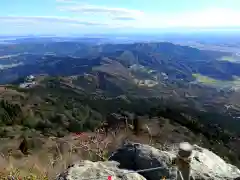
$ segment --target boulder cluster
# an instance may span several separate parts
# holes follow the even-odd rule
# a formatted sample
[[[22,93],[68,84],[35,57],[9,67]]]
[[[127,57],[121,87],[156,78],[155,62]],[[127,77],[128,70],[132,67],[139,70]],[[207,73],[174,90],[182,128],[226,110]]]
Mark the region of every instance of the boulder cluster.
[[[57,180],[82,180],[93,179],[106,180],[111,177],[111,180],[146,180],[175,179],[181,179],[175,160],[178,154],[178,150],[166,151],[160,150],[148,145],[129,142],[125,144],[115,152],[112,155],[109,159],[109,161],[101,162],[82,161],[71,166],[57,177]],[[221,158],[207,149],[194,145],[193,146],[193,150],[191,156],[190,167],[190,179],[199,180],[238,180],[240,176],[240,170],[236,167],[227,163]],[[145,169],[153,169],[149,171]]]

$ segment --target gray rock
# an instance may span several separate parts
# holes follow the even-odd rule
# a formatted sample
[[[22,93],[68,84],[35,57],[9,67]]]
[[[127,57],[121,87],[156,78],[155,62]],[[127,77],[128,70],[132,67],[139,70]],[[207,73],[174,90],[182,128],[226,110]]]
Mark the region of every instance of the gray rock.
[[[161,179],[164,176],[170,179],[176,179],[176,169],[172,168],[173,167],[172,163],[176,157],[177,151],[168,152],[159,150],[148,145],[139,144],[135,143],[127,143],[113,154],[109,159],[116,161],[120,163],[120,168],[130,169],[136,171],[142,169],[146,169],[156,167],[161,167],[162,169],[154,171],[144,172],[140,172],[146,179],[151,180]],[[240,170],[236,167],[232,165],[227,163],[217,155],[210,151],[201,147],[194,145],[194,149],[192,153],[191,170],[191,175],[192,179],[199,180],[221,180],[232,179],[236,178],[240,176]]]
[[[210,179],[223,180],[223,179],[227,180],[227,179],[231,180],[236,178],[240,176],[240,171],[237,167],[227,163],[221,158],[214,153],[210,151],[207,149],[194,145],[194,149],[191,164],[192,172],[192,176],[196,179]]]
[[[121,169],[118,168],[119,163],[112,161],[100,162],[82,161],[70,167],[64,172],[57,177],[57,180],[89,180],[107,180],[110,175],[112,176],[112,180],[146,180],[144,177],[137,173],[132,171]]]
[[[110,160],[112,160],[116,161],[120,163],[120,168],[122,168],[134,170],[139,170],[152,168],[161,167],[161,169],[159,170],[150,171],[146,172],[141,172],[140,174],[144,176],[146,179],[151,180],[161,179],[165,177],[172,179],[176,179],[176,168],[172,167],[172,160],[175,156],[172,154],[166,151],[161,151],[148,145],[139,144],[135,143],[127,143],[121,148],[116,151],[110,158]]]

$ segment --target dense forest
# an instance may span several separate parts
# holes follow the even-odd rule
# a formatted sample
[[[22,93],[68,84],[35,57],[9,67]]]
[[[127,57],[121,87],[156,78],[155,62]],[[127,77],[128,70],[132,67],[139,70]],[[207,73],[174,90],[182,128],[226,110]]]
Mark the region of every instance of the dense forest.
[[[18,53],[16,55],[4,57],[1,62],[5,65],[20,64],[11,68],[6,68],[0,71],[0,102],[0,138],[5,139],[15,139],[21,137],[65,137],[71,133],[88,132],[95,132],[100,128],[104,128],[107,132],[119,127],[128,128],[129,124],[134,135],[139,136],[143,135],[142,124],[154,122],[154,126],[159,127],[158,134],[154,141],[162,140],[177,143],[184,140],[201,145],[212,150],[228,161],[240,166],[239,128],[240,96],[238,89],[240,67],[237,63],[218,60],[222,57],[230,55],[228,53],[209,51],[204,51],[189,47],[176,45],[169,43],[143,43],[121,44],[86,44],[74,42],[56,42],[28,44],[27,42],[23,44],[16,44],[13,49],[11,45],[1,45],[2,52],[11,54]],[[29,88],[21,88],[20,86],[30,74],[35,76],[35,84]]]
[[[113,98],[104,97],[100,94],[89,94],[84,91],[70,87],[65,84],[58,78],[48,78],[43,81],[41,85],[30,89],[20,89],[16,86],[11,85],[7,87],[8,90],[13,89],[18,92],[20,97],[14,96],[5,97],[1,102],[1,123],[0,134],[2,138],[13,137],[12,133],[20,135],[33,136],[40,133],[45,136],[55,136],[62,137],[71,133],[92,131],[103,126],[103,124],[107,124],[107,128],[114,128],[118,124],[124,124],[124,118],[118,117],[125,117],[129,123],[133,125],[135,134],[139,134],[139,120],[141,124],[141,119],[146,119],[159,118],[159,122],[163,118],[169,119],[173,124],[178,123],[174,126],[184,126],[197,136],[201,135],[208,139],[207,144],[209,148],[214,150],[221,155],[227,157],[227,159],[235,164],[239,164],[240,160],[238,149],[233,149],[238,143],[239,132],[235,131],[233,126],[230,130],[217,121],[216,117],[222,121],[233,121],[232,117],[221,113],[216,110],[208,111],[201,111],[190,106],[182,106],[163,98],[157,97],[148,98],[133,96],[121,96]],[[219,149],[219,144],[224,148]]]

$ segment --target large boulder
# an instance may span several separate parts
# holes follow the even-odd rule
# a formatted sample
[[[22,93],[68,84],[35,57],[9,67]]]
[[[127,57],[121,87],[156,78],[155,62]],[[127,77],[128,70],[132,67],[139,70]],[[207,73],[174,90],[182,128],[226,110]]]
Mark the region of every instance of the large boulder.
[[[161,179],[165,177],[172,179],[176,179],[176,169],[171,166],[172,164],[172,159],[176,156],[166,151],[161,151],[155,148],[148,145],[146,145],[135,143],[129,143],[131,142],[124,144],[123,147],[119,148],[110,158],[110,160],[112,160],[116,161],[120,163],[120,168],[135,170],[139,170],[153,168],[159,167],[162,169],[144,172],[139,173],[144,176],[146,179],[151,180]]]
[[[139,174],[138,173],[127,170],[121,169],[118,168],[119,163],[113,161],[97,162],[86,161],[82,161],[70,167],[64,172],[57,177],[57,180],[81,180],[90,179],[103,180],[107,180],[108,176],[112,176],[112,180],[123,180],[121,179],[128,180],[146,180],[144,177]]]
[[[195,178],[196,179],[214,179],[218,180],[225,179],[231,179],[231,180],[235,178],[240,177],[240,171],[237,167],[227,163],[221,158],[214,153],[210,151],[207,149],[194,145],[193,158],[191,162],[192,174]]]
[[[161,169],[153,171],[144,172],[140,172],[146,179],[151,180],[161,179],[164,176],[170,179],[175,179],[177,175],[176,170],[173,164],[177,154],[177,150],[169,152],[167,151],[162,151],[148,145],[139,144],[130,142],[130,143],[125,144],[114,153],[111,155],[110,160],[116,161],[120,163],[120,168],[135,170],[146,169],[150,168],[161,167]],[[240,176],[240,170],[236,167],[232,165],[227,163],[217,155],[210,151],[201,147],[194,145],[194,149],[192,153],[191,170],[191,177],[196,180],[206,180],[204,179],[219,180],[233,179]]]

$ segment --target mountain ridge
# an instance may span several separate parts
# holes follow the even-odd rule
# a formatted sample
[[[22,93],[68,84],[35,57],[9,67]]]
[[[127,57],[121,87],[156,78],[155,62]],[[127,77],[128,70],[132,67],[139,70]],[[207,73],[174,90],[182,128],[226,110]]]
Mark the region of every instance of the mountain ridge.
[[[144,43],[122,44],[110,44],[92,45],[73,42],[59,43],[39,44],[35,46],[28,43],[11,45],[0,45],[1,53],[23,53],[19,56],[9,56],[0,60],[3,64],[22,63],[21,65],[0,70],[0,101],[0,125],[0,137],[17,143],[22,135],[32,139],[38,136],[43,138],[43,141],[52,137],[65,137],[72,133],[86,132],[96,134],[99,128],[107,129],[114,134],[116,127],[121,127],[119,131],[124,132],[127,128],[131,129],[129,136],[145,140],[149,138],[145,125],[151,127],[156,134],[151,138],[155,143],[167,141],[177,143],[184,140],[201,145],[212,150],[229,162],[239,167],[240,162],[239,151],[239,139],[240,135],[239,126],[240,108],[239,103],[240,91],[232,89],[232,84],[224,89],[220,84],[233,81],[235,77],[240,75],[240,65],[233,62],[222,62],[217,59],[228,54],[220,52],[204,51],[188,47],[175,45],[170,43]],[[22,88],[21,84],[27,81],[26,76],[33,75],[34,86]],[[136,125],[137,118],[143,125],[142,130],[138,136],[134,135],[134,124]],[[211,79],[219,79],[214,83],[220,83],[218,87],[208,85],[214,81]],[[6,50],[6,47],[15,49]],[[30,54],[37,51],[39,54]]]

